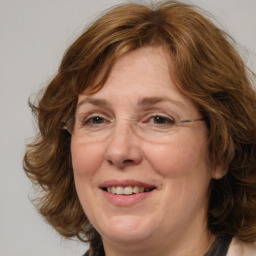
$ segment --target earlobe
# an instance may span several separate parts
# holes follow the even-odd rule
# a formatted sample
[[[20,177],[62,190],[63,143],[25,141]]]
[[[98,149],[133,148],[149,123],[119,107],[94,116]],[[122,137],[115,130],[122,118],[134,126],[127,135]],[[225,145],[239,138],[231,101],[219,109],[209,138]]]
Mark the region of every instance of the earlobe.
[[[220,179],[227,174],[228,170],[228,166],[226,166],[223,164],[216,164],[214,168],[213,167],[212,178],[218,180]]]

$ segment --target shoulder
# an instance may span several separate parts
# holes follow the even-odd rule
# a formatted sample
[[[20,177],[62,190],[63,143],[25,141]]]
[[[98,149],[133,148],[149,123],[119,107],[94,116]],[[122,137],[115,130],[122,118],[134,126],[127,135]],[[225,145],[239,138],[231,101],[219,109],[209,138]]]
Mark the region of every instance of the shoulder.
[[[249,243],[243,242],[236,238],[233,238],[228,251],[227,256],[256,256],[256,243]]]

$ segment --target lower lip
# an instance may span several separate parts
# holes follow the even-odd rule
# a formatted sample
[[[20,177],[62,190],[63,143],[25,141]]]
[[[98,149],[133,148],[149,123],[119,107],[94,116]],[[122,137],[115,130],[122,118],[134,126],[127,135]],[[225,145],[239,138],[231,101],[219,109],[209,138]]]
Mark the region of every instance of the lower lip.
[[[112,204],[118,206],[124,206],[128,207],[132,206],[145,199],[152,195],[152,192],[153,194],[155,190],[149,191],[151,192],[140,193],[128,195],[118,195],[110,193],[102,189],[104,197]]]

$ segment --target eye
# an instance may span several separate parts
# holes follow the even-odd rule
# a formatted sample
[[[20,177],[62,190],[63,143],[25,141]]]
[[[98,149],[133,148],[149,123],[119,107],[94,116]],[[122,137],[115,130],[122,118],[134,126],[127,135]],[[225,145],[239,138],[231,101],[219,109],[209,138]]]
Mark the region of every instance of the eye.
[[[96,116],[90,116],[85,118],[82,123],[83,126],[95,126],[100,125],[111,122],[109,121],[108,121],[103,117],[98,115]]]
[[[155,116],[151,118],[153,123],[156,124],[166,124],[173,123],[173,120],[170,119],[162,116]]]
[[[161,125],[171,125],[171,126],[175,124],[175,121],[172,119],[168,117],[159,115],[155,115],[150,117],[148,122],[152,124]]]
[[[173,118],[158,114],[154,114],[154,115],[147,116],[142,122],[143,124],[147,124],[153,127],[154,126],[156,127],[169,128],[174,126],[176,122],[175,121]]]
[[[92,113],[82,114],[82,113],[77,115],[78,124],[77,129],[83,129],[90,130],[101,129],[105,127],[107,127],[105,126],[111,123],[110,117],[109,119],[106,115],[98,113]]]
[[[96,124],[100,124],[104,123],[104,118],[103,118],[99,116],[94,116],[96,117],[92,117],[87,120],[86,123]]]

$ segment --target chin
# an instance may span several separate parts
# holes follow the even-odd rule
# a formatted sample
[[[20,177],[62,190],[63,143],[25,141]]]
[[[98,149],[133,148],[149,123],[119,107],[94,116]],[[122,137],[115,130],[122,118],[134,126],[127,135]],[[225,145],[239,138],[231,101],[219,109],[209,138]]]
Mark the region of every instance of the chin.
[[[152,221],[145,220],[145,216],[143,221],[140,217],[132,216],[115,216],[117,217],[113,217],[109,220],[108,224],[104,225],[104,229],[99,229],[99,233],[100,233],[103,239],[105,238],[114,242],[119,243],[134,243],[141,242],[150,238],[155,232],[154,228],[152,225]]]

